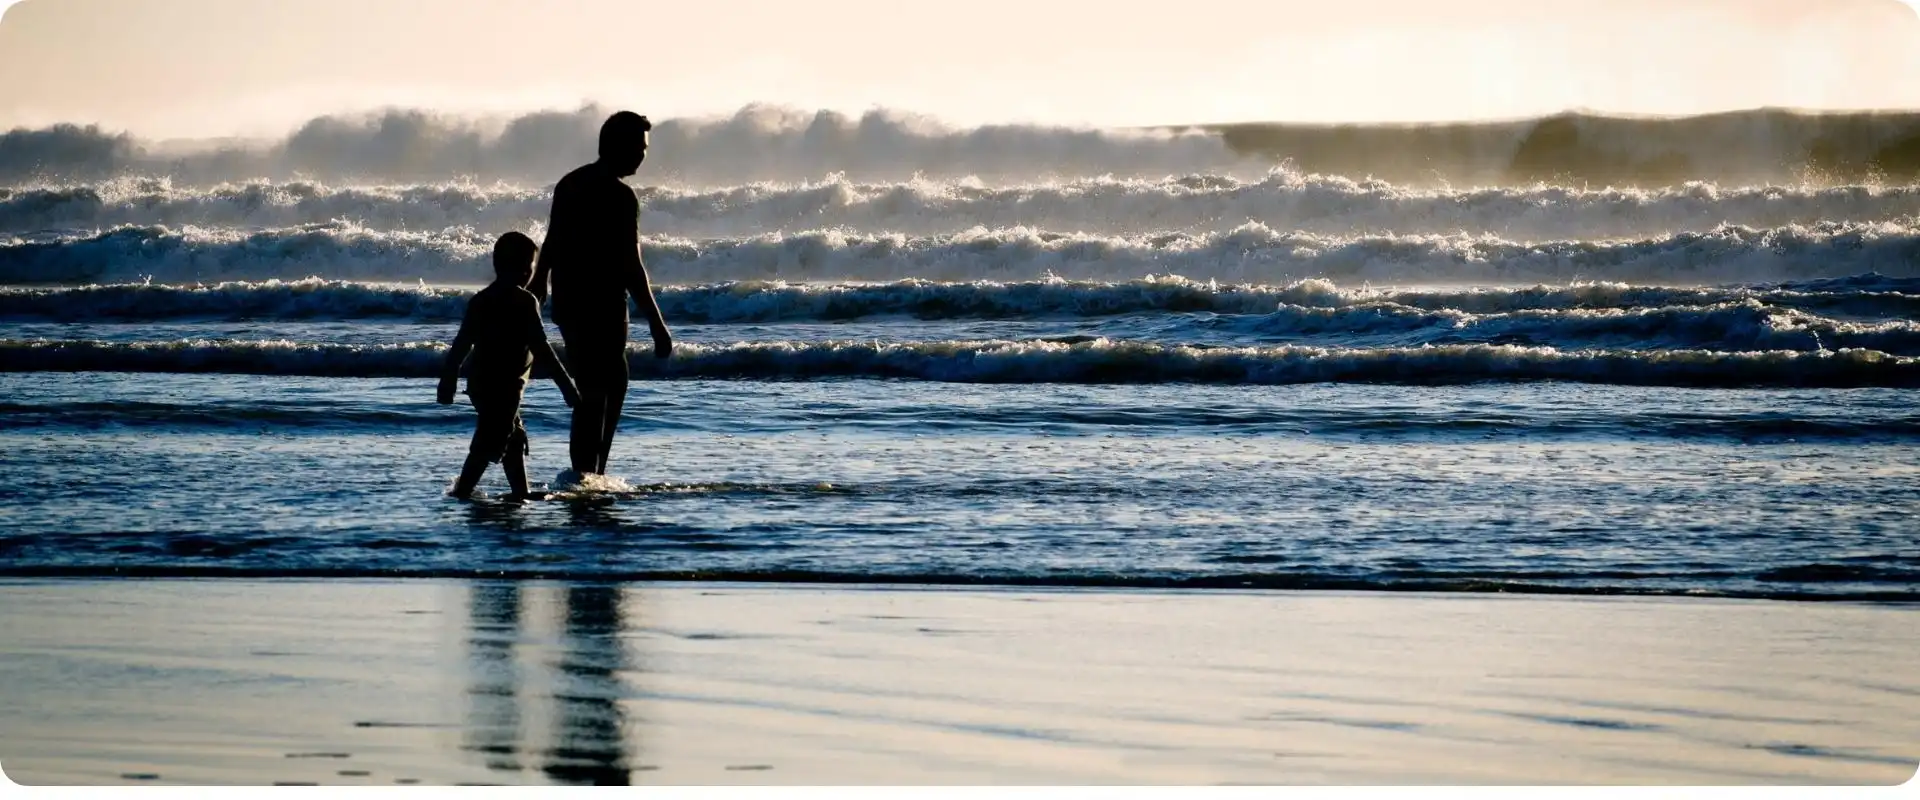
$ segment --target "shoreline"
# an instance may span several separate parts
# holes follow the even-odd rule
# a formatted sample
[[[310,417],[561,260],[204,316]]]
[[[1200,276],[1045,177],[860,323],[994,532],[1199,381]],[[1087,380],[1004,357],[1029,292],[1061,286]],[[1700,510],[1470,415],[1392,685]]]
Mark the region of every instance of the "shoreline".
[[[275,783],[1057,784],[1417,784],[1896,785],[1920,767],[1920,677],[1912,677],[1912,606],[1604,596],[715,583],[630,584],[428,579],[0,579],[0,765],[19,784]]]
[[[666,586],[742,586],[780,588],[853,588],[985,591],[1128,591],[1376,594],[1432,596],[1514,596],[1769,601],[1803,603],[1856,603],[1899,606],[1920,603],[1920,589],[1841,592],[1771,591],[1728,589],[1557,585],[1480,578],[1399,580],[1263,574],[1172,576],[979,576],[949,573],[892,575],[795,570],[745,571],[603,571],[530,568],[509,570],[200,567],[167,565],[105,566],[36,565],[0,568],[0,583],[25,580],[392,581],[493,581],[613,584],[654,584]]]

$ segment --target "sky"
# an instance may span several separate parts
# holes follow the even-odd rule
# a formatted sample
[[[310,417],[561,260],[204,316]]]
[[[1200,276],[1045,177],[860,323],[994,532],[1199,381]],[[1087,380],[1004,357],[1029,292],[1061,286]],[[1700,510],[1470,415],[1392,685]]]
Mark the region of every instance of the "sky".
[[[1109,126],[1244,121],[1396,121],[1510,118],[1577,108],[1620,113],[1683,114],[1766,106],[1837,109],[1920,108],[1920,16],[1899,0],[1187,0],[1171,4],[1082,0],[808,0],[668,0],[20,0],[0,19],[0,130],[78,121],[155,138],[282,134],[313,116],[396,106],[474,113],[576,108],[588,102],[631,108],[657,117],[726,114],[754,102],[856,113],[880,106],[926,114],[957,124],[1024,122]]]

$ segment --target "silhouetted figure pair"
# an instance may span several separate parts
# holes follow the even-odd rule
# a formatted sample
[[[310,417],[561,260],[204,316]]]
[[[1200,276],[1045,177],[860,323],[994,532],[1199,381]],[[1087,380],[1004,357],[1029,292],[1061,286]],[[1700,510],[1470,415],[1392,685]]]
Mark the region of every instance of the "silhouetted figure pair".
[[[445,357],[437,401],[452,404],[459,371],[470,352],[475,356],[467,387],[478,417],[469,455],[450,495],[469,498],[491,462],[503,464],[514,499],[530,498],[524,463],[530,447],[518,412],[533,362],[549,371],[572,410],[569,452],[574,479],[605,472],[628,386],[629,295],[646,316],[658,359],[671,356],[673,341],[653,294],[638,242],[639,201],[622,179],[635,173],[647,154],[651,124],[645,117],[622,110],[604,122],[599,135],[599,160],[571,171],[556,185],[545,246],[537,247],[526,235],[513,231],[500,237],[493,252],[496,281],[471,299],[460,330]],[[565,343],[565,367],[556,359],[542,328],[540,308],[551,290],[553,318]]]
[[[673,341],[652,292],[638,242],[639,201],[622,179],[635,173],[647,154],[651,124],[646,117],[623,110],[605,121],[599,133],[598,160],[567,173],[554,190],[548,230],[529,289],[535,297],[545,300],[551,288],[552,316],[563,336],[566,362],[581,398],[573,404],[570,444],[571,468],[579,476],[605,473],[628,386],[629,295],[638,305],[648,323],[657,359],[671,356]]]

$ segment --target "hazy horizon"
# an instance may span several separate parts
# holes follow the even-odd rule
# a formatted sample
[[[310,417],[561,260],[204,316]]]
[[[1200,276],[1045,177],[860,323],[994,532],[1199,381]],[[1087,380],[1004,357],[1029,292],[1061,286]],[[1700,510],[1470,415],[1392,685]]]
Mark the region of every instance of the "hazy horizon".
[[[1920,53],[1911,48],[1920,17],[1895,0],[1848,0],[1811,8],[1787,0],[1579,1],[1464,0],[1440,6],[1399,0],[1299,1],[1259,7],[1216,0],[1187,2],[1181,15],[1089,15],[1077,4],[981,0],[955,15],[928,8],[891,9],[875,0],[827,0],[804,11],[760,0],[641,10],[604,0],[567,0],[538,7],[504,0],[422,0],[390,6],[366,0],[305,0],[268,4],[242,0],[26,0],[7,8],[0,24],[0,69],[36,78],[0,86],[0,129],[78,122],[155,139],[278,136],[315,117],[404,107],[470,117],[620,105],[662,118],[724,116],[754,104],[855,114],[883,107],[959,125],[1025,123],[1111,127],[1249,122],[1413,122],[1515,119],[1572,110],[1621,115],[1676,116],[1770,107],[1823,111],[1920,109]]]

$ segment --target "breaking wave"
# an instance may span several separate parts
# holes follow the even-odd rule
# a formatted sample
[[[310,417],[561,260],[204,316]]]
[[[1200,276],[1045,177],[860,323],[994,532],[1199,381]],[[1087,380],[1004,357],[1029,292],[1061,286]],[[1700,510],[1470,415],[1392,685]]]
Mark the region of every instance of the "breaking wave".
[[[1861,349],[1732,353],[1701,350],[1639,351],[1620,349],[1559,350],[1554,348],[1480,344],[1364,349],[1299,346],[1257,347],[1195,347],[1102,339],[1072,341],[774,342],[679,346],[671,360],[659,361],[635,349],[631,356],[635,377],[780,380],[850,378],[992,383],[1200,383],[1266,385],[1331,382],[1359,382],[1434,385],[1489,381],[1567,381],[1610,384],[1694,387],[1920,387],[1920,359]],[[178,372],[359,377],[437,377],[445,345],[429,342],[389,345],[316,344],[286,341],[199,340],[129,343],[0,340],[0,371]]]
[[[1352,282],[1500,284],[1587,281],[1693,284],[1834,278],[1872,272],[1903,278],[1920,274],[1920,236],[1910,223],[1880,222],[1753,228],[1735,225],[1650,239],[1523,243],[1492,236],[1427,234],[1339,237],[1280,231],[1254,222],[1223,230],[1126,236],[1051,232],[1029,228],[975,229],[933,236],[827,230],[715,239],[643,237],[644,252],[656,282],[678,284],[739,280],[1029,280],[1048,276],[1087,280],[1123,280],[1145,274],[1168,274],[1240,283],[1281,283],[1313,277]],[[0,284],[153,281],[171,283],[320,277],[475,284],[491,280],[486,256],[494,236],[465,227],[426,232],[372,230],[346,222],[261,231],[143,226],[101,232],[0,239]]]
[[[1388,307],[1468,315],[1500,315],[1514,312],[1691,307],[1743,304],[1864,317],[1920,317],[1920,279],[1866,274],[1837,280],[1754,286],[1678,287],[1604,283],[1459,290],[1346,288],[1321,278],[1278,285],[1222,284],[1169,275],[1115,282],[1061,280],[941,282],[913,279],[884,283],[799,283],[756,281],[656,287],[656,295],[666,316],[678,322],[717,324],[755,322],[848,320],[879,316],[908,316],[921,319],[1017,319],[1155,313],[1269,314],[1285,306],[1321,309]],[[460,319],[472,289],[343,281],[309,277],[292,281],[230,282],[189,286],[135,283],[56,288],[0,287],[0,318],[69,321],[146,321],[193,318],[338,320],[381,319],[442,322]]]
[[[1276,170],[1254,181],[1203,173],[1155,179],[1088,178],[1061,182],[989,186],[975,180],[862,183],[842,178],[795,184],[755,183],[706,190],[648,187],[637,190],[648,234],[694,238],[751,235],[773,230],[850,229],[931,236],[976,227],[1017,227],[1129,235],[1256,222],[1270,227],[1326,235],[1378,233],[1477,233],[1524,239],[1581,239],[1657,235],[1734,224],[1761,227],[1814,224],[1824,220],[1885,221],[1920,216],[1920,188],[1871,186],[1735,188],[1699,182],[1666,189],[1585,189],[1540,185],[1519,188],[1419,189],[1387,183]],[[181,187],[166,179],[123,179],[95,183],[0,189],[0,231],[113,228],[128,225],[273,228],[342,220],[381,230],[432,230],[465,225],[496,232],[545,224],[551,197],[547,190],[466,182],[391,186],[336,186],[307,181],[224,184],[208,188]]]

